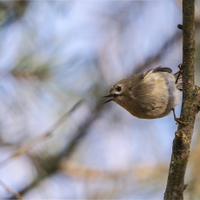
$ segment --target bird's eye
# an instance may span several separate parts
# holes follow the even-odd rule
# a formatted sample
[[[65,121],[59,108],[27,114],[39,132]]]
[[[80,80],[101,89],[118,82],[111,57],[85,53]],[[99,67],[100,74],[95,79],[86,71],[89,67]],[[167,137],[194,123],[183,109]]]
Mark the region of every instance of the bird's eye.
[[[122,90],[121,86],[119,86],[115,89],[119,92]]]

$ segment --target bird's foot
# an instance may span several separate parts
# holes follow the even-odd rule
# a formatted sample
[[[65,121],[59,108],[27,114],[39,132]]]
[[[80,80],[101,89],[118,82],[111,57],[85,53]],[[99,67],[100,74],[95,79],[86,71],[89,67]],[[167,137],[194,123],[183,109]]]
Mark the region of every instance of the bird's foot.
[[[179,71],[178,70],[178,75],[175,82],[177,85],[178,80],[180,76],[183,72],[183,64],[182,63],[178,65]]]
[[[179,119],[181,118],[175,118],[176,124],[179,125],[179,124],[186,125],[188,124],[188,122],[184,122]]]
[[[183,64],[182,63],[178,65],[179,70],[182,70],[183,68]]]

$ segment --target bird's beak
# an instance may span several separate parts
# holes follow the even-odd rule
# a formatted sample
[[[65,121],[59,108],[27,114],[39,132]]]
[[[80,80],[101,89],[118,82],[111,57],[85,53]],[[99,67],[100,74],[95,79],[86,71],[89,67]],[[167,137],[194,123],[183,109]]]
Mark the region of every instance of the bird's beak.
[[[102,98],[106,98],[113,97],[105,102],[103,103],[105,104],[113,100],[114,96],[113,94],[108,94],[108,95],[102,97]]]

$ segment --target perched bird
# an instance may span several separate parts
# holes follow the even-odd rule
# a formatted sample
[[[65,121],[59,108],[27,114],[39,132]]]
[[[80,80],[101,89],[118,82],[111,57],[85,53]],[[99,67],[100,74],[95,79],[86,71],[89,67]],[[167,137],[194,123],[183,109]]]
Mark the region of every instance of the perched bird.
[[[181,94],[182,86],[182,76],[180,76],[180,72],[173,74],[171,68],[161,67],[157,67],[157,68],[149,70],[143,73],[136,74],[129,77],[121,80],[112,87],[109,94],[103,97],[107,98],[111,98],[104,103],[107,103],[113,101],[118,104],[124,108],[134,116],[143,119],[151,119],[160,118],[164,117],[168,115],[173,111],[175,120],[178,121],[175,115],[174,109],[179,103],[179,99]]]

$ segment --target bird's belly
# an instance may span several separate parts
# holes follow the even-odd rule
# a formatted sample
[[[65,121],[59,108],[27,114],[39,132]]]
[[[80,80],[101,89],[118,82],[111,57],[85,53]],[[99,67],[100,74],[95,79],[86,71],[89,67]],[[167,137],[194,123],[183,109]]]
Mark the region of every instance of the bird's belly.
[[[130,113],[136,117],[143,119],[154,119],[163,117],[171,113],[171,112],[173,108],[168,108],[166,111],[166,106],[159,106],[161,107],[154,105],[156,106],[152,105],[151,107],[148,103],[148,106],[143,106],[137,107],[137,109],[131,111],[131,112],[128,110]]]
[[[138,104],[137,101],[135,106],[134,104],[134,109],[127,109],[125,108],[128,111],[134,116],[143,119],[154,119],[164,117],[172,113],[172,109],[174,109],[179,102],[180,92],[178,91],[174,93],[174,95],[168,97],[164,96],[161,95],[160,98],[154,99],[148,99],[148,102],[146,101],[141,102],[141,100]],[[129,104],[128,108],[131,106]]]

